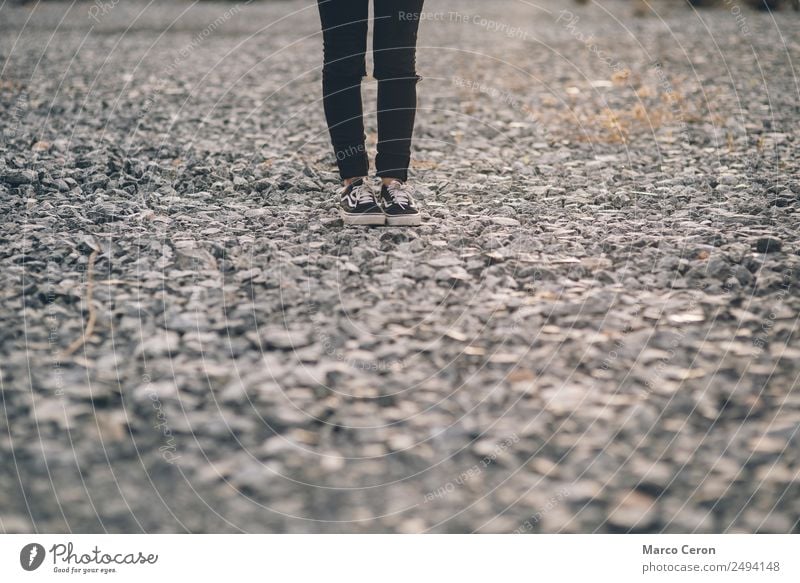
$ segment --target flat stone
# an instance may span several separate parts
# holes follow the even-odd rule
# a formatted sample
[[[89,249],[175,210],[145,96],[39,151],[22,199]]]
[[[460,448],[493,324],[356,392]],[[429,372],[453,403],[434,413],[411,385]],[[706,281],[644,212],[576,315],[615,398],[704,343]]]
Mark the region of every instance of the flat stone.
[[[780,252],[782,249],[782,242],[780,239],[773,237],[761,237],[756,240],[755,247],[757,252],[764,253]]]
[[[655,499],[637,491],[630,491],[617,497],[611,502],[610,513],[608,519],[609,524],[623,530],[638,531],[651,529],[657,523],[657,514],[655,508]]]
[[[36,172],[29,170],[18,170],[7,169],[3,170],[0,170],[0,182],[4,183],[10,186],[14,187],[22,185],[35,183],[38,179]]]

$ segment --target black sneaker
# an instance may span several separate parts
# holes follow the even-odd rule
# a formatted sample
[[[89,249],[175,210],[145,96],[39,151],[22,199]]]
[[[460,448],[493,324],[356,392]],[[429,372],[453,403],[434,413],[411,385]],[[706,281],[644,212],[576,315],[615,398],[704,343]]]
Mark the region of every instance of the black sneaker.
[[[384,225],[387,220],[378,202],[370,184],[362,179],[357,179],[339,191],[340,199],[340,212],[345,225]]]
[[[381,191],[381,197],[383,205],[383,210],[386,215],[386,224],[390,226],[417,226],[421,224],[421,217],[413,197],[413,188],[409,185],[398,180],[393,180],[387,185],[383,185]]]

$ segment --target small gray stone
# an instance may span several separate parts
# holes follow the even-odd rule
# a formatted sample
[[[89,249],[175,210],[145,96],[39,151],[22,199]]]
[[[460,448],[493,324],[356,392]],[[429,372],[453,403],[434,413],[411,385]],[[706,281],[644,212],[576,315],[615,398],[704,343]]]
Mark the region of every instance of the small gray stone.
[[[37,174],[32,170],[22,170],[4,169],[0,174],[0,181],[10,186],[14,187],[26,184],[31,184],[36,182],[38,178]]]
[[[761,253],[765,253],[780,252],[782,249],[782,241],[775,237],[766,236],[758,238],[755,245],[757,251]]]

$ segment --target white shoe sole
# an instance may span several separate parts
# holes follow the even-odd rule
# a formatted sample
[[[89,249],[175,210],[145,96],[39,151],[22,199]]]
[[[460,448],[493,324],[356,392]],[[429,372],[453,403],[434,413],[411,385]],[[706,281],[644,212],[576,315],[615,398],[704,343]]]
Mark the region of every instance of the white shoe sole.
[[[345,225],[374,226],[380,226],[386,224],[386,217],[382,214],[372,214],[350,213],[340,210],[340,214]]]
[[[386,222],[387,226],[421,226],[421,218],[420,214],[414,214],[412,215],[386,216]]]

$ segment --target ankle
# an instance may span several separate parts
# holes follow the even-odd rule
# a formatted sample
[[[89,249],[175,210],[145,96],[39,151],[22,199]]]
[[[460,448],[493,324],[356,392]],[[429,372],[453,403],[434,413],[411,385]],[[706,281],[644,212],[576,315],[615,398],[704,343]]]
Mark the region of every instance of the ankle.
[[[388,186],[390,184],[395,181],[402,183],[406,182],[402,180],[401,179],[392,177],[387,177],[389,178],[382,178],[382,185]]]
[[[350,185],[351,184],[355,181],[359,180],[363,180],[366,181],[367,177],[363,176],[364,177],[355,177],[347,178],[343,180],[343,184],[345,187]]]

